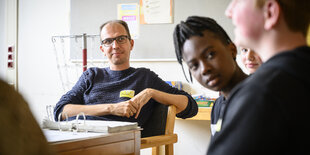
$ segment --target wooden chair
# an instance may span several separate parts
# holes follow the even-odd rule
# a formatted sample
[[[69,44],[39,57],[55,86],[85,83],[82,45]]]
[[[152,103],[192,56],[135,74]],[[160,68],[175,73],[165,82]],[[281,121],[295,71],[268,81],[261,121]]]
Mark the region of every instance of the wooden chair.
[[[162,135],[158,135],[149,137],[141,138],[141,149],[148,148],[152,148],[152,153],[153,155],[157,155],[161,153],[160,148],[160,147],[164,145],[165,146],[165,150],[164,150],[166,155],[173,155],[173,144],[177,142],[178,136],[177,138],[177,134],[174,133],[174,128],[176,112],[176,107],[172,105],[168,106],[162,105],[164,106],[158,106],[157,110],[156,110],[151,114],[154,116],[166,116],[166,119],[164,120],[165,124],[164,132]],[[154,122],[151,120],[149,120],[149,122]]]

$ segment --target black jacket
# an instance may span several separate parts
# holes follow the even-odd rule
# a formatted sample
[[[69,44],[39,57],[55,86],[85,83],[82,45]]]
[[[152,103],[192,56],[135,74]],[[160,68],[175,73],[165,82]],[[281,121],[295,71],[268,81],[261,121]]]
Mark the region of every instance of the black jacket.
[[[310,150],[308,147],[310,136],[310,107],[310,102],[308,98],[310,95],[310,48],[306,46],[289,51],[284,52],[273,57],[263,64],[256,72],[233,89],[227,100],[225,109],[221,111],[222,118],[221,130],[212,137],[208,151],[208,155],[241,155],[292,154],[300,155],[305,154],[310,154]]]

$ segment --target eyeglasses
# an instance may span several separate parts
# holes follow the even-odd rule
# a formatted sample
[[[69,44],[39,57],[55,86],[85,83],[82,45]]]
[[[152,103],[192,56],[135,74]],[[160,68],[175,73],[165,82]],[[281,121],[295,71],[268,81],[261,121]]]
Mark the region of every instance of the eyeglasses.
[[[110,47],[113,43],[115,39],[117,43],[122,44],[126,43],[129,38],[127,35],[123,35],[113,38],[109,38],[102,40],[101,44],[102,44],[106,47]]]

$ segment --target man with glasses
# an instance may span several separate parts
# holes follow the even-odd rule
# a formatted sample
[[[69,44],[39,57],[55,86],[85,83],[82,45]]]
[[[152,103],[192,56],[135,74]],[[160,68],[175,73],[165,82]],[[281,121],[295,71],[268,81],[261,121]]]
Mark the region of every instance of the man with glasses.
[[[102,40],[100,48],[103,53],[109,60],[109,67],[105,68],[90,68],[84,72],[74,87],[60,99],[55,108],[54,112],[56,121],[60,113],[62,120],[66,119],[65,114],[71,119],[81,112],[84,112],[88,119],[125,121],[136,122],[142,127],[148,120],[156,104],[175,105],[177,112],[177,117],[184,118],[194,117],[197,114],[198,108],[194,99],[187,93],[170,86],[161,79],[153,72],[145,68],[132,68],[129,63],[130,53],[134,45],[134,40],[131,39],[130,33],[126,22],[119,20],[114,20],[104,23],[100,28],[100,36]]]

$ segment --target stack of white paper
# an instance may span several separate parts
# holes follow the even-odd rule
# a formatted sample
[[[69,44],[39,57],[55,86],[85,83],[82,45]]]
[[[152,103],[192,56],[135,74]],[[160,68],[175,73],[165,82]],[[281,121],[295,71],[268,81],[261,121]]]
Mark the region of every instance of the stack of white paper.
[[[43,119],[42,129],[48,129],[66,131],[70,131],[87,132],[91,132],[108,133],[119,132],[124,131],[137,129],[139,127],[138,126],[137,122],[130,122],[112,121],[92,120],[77,120],[69,121],[55,122],[48,119]]]

